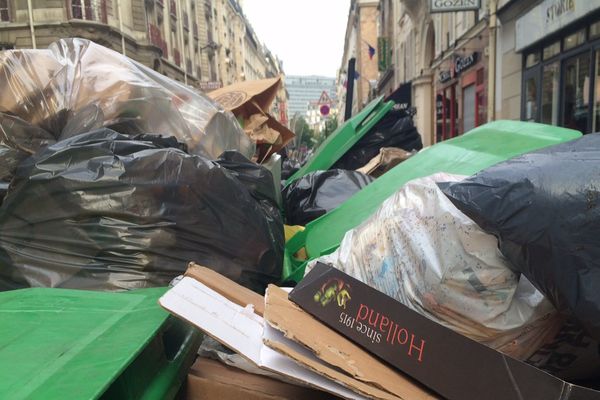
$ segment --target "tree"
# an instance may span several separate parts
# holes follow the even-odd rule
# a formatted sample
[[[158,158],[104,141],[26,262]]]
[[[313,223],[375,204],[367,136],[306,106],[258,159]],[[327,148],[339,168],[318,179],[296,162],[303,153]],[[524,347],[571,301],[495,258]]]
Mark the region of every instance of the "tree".
[[[314,132],[309,126],[307,122],[304,117],[295,115],[292,125],[292,129],[296,135],[296,142],[298,146],[305,145],[310,148],[315,143],[311,140],[314,136]]]

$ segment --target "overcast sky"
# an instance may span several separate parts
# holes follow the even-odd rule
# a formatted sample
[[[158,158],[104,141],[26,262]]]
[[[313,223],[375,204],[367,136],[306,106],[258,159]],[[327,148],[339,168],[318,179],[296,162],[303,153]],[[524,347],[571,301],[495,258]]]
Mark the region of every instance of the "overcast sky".
[[[264,43],[270,51],[279,57],[283,62],[284,71],[286,75],[318,75],[334,77],[341,63],[350,0],[241,0],[244,12],[254,29],[260,41]]]

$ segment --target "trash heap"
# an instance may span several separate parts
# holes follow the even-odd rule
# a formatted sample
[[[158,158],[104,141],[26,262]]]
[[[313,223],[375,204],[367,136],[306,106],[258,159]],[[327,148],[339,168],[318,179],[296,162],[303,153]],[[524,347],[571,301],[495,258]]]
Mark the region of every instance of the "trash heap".
[[[24,362],[0,377],[0,398],[16,392],[20,397],[61,398],[63,387],[86,398],[174,398],[178,392],[189,399],[223,398],[474,399],[600,399],[600,312],[599,219],[600,134],[582,135],[569,129],[515,121],[498,121],[477,128],[461,136],[424,149],[410,113],[378,98],[329,136],[302,166],[287,157],[286,147],[294,135],[268,112],[281,86],[281,77],[237,84],[203,95],[112,51],[83,39],[63,39],[44,50],[12,50],[0,54],[0,312],[9,323],[0,328],[0,363],[40,358],[44,363]],[[27,376],[39,377],[24,385]]]
[[[280,281],[284,241],[283,226],[277,200],[280,195],[270,171],[252,162],[256,146],[232,114],[204,95],[163,76],[120,54],[83,39],[64,39],[52,44],[47,50],[19,50],[3,52],[0,58],[2,96],[0,100],[0,160],[4,168],[1,175],[7,192],[0,213],[0,290],[30,287],[53,287],[101,290],[117,290],[164,286],[183,272],[191,259],[209,266],[247,287],[262,293],[267,284]]]
[[[600,134],[582,135],[567,129],[517,122],[491,123],[461,137],[420,152],[362,188],[298,232],[286,244],[286,260],[305,260],[287,279],[298,283],[292,290],[269,285],[264,297],[242,291],[228,280],[193,264],[183,280],[159,300],[163,308],[190,322],[225,346],[216,352],[224,362],[245,370],[238,379],[249,379],[268,370],[270,378],[316,388],[342,398],[409,399],[514,399],[533,398],[600,399],[600,363],[595,308],[599,303],[595,292],[597,203],[596,161],[600,147]],[[353,223],[333,249],[316,236],[320,228],[335,230],[334,219],[344,218],[348,226]],[[333,169],[323,172],[309,172],[290,183],[284,191],[300,186],[323,175],[339,176],[340,170]],[[320,254],[311,253],[311,240],[325,251]],[[368,216],[356,224],[360,207]],[[503,155],[498,152],[499,143],[505,144]]]

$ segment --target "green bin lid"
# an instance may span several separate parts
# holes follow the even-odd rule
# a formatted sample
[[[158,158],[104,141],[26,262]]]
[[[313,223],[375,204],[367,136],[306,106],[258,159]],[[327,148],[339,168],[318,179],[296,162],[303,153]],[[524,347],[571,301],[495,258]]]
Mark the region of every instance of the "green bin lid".
[[[0,399],[95,399],[108,392],[120,398],[148,398],[141,393],[152,387],[154,377],[161,379],[166,369],[173,365],[164,353],[164,347],[169,345],[161,335],[165,334],[165,325],[171,317],[158,304],[158,299],[167,288],[142,289],[130,292],[115,293],[43,288],[33,288],[0,292],[0,313],[2,322],[0,329]],[[126,372],[128,376],[146,381],[137,383],[141,388],[133,388],[133,383],[128,384],[118,379]],[[160,399],[172,388],[163,387]],[[143,354],[143,363],[134,361]],[[131,365],[135,365],[136,371],[127,371]],[[119,381],[120,388],[110,386]],[[185,368],[180,362],[175,368]],[[172,382],[176,374],[171,374],[169,378]],[[152,347],[153,354],[147,351],[147,347]],[[183,342],[177,342],[174,346],[181,346]],[[192,347],[189,341],[184,346]]]
[[[305,230],[297,234],[286,244],[283,274],[283,280],[299,281],[303,276],[306,262],[294,259],[292,255],[304,247],[310,260],[332,252],[338,247],[346,232],[357,226],[369,217],[383,202],[409,180],[441,172],[456,174],[471,175],[494,164],[524,153],[575,139],[581,136],[580,132],[569,129],[530,122],[512,121],[495,121],[476,128],[463,135],[434,145],[423,150],[397,166],[358,192],[338,207],[308,224]]]
[[[383,97],[379,97],[370,103],[359,113],[344,123],[330,135],[327,138],[317,149],[312,157],[308,160],[304,166],[300,169],[286,181],[286,185],[303,176],[311,172],[319,170],[328,170],[333,165],[380,120],[391,110],[394,105],[394,101],[384,102]]]

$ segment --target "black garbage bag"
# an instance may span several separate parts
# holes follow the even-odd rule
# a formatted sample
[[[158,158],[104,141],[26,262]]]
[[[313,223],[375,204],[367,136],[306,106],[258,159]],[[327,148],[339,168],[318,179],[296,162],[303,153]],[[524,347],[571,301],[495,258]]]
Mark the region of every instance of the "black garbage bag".
[[[591,134],[576,140],[529,153],[495,165],[461,182],[441,185],[445,193],[456,206],[484,229],[498,237],[500,250],[512,263],[521,272],[549,298],[558,309],[571,311],[593,338],[600,339],[600,134]]]
[[[0,197],[4,197],[6,191],[20,162],[45,147],[56,142],[55,137],[50,133],[39,127],[32,125],[25,121],[15,116],[0,112]]]
[[[283,189],[284,210],[287,224],[292,225],[305,225],[339,206],[349,198],[375,179],[356,171],[335,170],[312,172],[293,182]]]
[[[281,176],[282,180],[286,180],[297,172],[300,168],[300,164],[289,159],[286,159],[282,161],[282,171]]]
[[[251,289],[262,293],[267,284],[280,280],[284,240],[282,220],[277,209],[264,207],[268,200],[268,173],[255,166],[256,183],[251,185],[252,173],[239,174],[239,164],[247,171],[248,160],[231,156],[228,165],[233,171],[200,156],[187,154],[179,149],[167,147],[168,140],[150,135],[137,141],[106,128],[61,141],[23,162],[18,169],[12,186],[0,211],[0,289],[34,286],[105,290],[115,290],[167,285],[171,279],[184,272],[190,260],[209,267]]]
[[[421,137],[414,124],[411,116],[407,116],[405,110],[392,110],[375,124],[371,130],[356,143],[330,168],[337,169],[355,170],[365,165],[374,157],[378,155],[381,148],[388,147],[400,148],[407,151],[420,150],[423,148]]]

